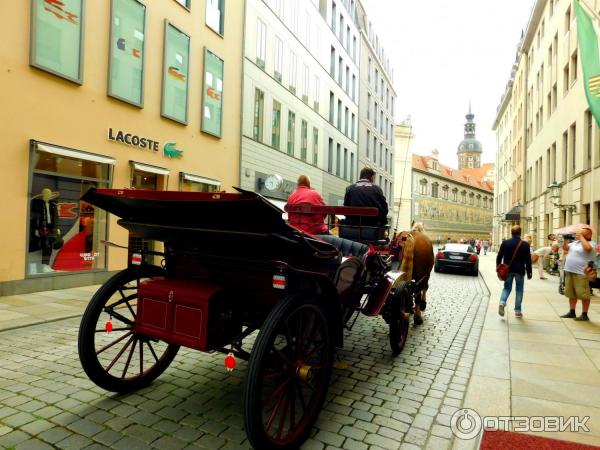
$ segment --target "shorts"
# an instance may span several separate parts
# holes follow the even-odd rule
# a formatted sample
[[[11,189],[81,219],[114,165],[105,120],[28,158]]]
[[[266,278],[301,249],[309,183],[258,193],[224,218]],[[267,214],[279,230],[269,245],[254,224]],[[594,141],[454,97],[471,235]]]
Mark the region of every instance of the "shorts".
[[[581,275],[565,271],[565,296],[569,298],[584,299],[590,299],[590,291],[589,280],[585,275]]]

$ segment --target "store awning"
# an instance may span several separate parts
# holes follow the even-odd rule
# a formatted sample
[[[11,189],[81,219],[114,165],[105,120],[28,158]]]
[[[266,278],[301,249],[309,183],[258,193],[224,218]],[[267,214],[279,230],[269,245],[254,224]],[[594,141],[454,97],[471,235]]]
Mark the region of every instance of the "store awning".
[[[116,165],[116,160],[113,158],[86,152],[66,148],[49,144],[34,141],[37,151],[48,153],[71,158],[84,160],[111,165]]]
[[[219,186],[221,185],[221,181],[213,179],[194,175],[186,173],[182,173],[182,176],[184,180],[193,182],[206,184],[210,185]]]
[[[505,214],[505,218],[503,219],[506,221],[520,221],[521,217],[520,212],[520,207],[518,206],[514,206],[510,211]]]
[[[130,161],[131,166],[135,169],[142,171],[156,174],[161,175],[168,175],[171,173],[168,169],[161,167],[151,165],[134,161]]]

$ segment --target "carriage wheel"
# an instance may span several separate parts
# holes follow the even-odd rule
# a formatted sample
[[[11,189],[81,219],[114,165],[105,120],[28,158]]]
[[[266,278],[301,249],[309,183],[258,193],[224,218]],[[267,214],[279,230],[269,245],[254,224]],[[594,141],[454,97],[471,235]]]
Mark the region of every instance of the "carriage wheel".
[[[327,316],[322,305],[315,301],[289,296],[274,307],[262,326],[251,354],[244,393],[245,428],[251,444],[258,449],[297,449],[307,437],[322,407],[331,377],[334,345],[330,333]]]
[[[407,340],[409,328],[409,314],[407,310],[410,299],[406,288],[401,284],[390,299],[391,303],[390,307],[389,324],[389,335],[390,345],[394,356],[397,356],[403,349]]]
[[[134,332],[133,328],[136,319],[138,286],[142,280],[155,276],[165,276],[165,271],[155,266],[128,267],[105,282],[92,298],[83,315],[79,331],[78,346],[80,361],[85,372],[94,383],[106,390],[117,392],[131,392],[149,384],[167,368],[177,353],[179,346],[166,343]],[[113,329],[108,333],[108,321]]]

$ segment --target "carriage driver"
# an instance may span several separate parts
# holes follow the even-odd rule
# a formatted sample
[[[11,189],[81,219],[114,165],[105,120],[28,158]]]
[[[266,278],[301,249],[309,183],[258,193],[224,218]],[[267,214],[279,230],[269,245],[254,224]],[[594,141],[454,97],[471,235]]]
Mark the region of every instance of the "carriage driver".
[[[385,230],[387,223],[388,205],[381,188],[373,183],[375,171],[368,167],[364,167],[360,173],[360,179],[355,183],[347,187],[344,199],[344,206],[365,207],[377,207],[379,214],[375,217],[366,217],[350,216],[346,217],[343,225],[351,225],[347,227],[342,226],[340,230],[340,236],[348,239],[373,241],[383,239]],[[357,227],[364,224],[365,228],[360,228],[360,235]]]

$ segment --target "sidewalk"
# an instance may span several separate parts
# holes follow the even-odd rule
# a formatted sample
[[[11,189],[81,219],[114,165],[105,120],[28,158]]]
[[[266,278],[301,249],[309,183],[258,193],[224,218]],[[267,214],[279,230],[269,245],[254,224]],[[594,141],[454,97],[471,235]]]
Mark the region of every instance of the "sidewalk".
[[[83,287],[10,296],[0,296],[0,331],[53,321],[78,316],[82,314],[99,285]]]
[[[595,291],[590,310],[590,322],[577,322],[572,319],[561,319],[560,316],[568,311],[568,300],[558,293],[558,277],[547,275],[548,280],[540,280],[536,266],[532,280],[526,280],[522,309],[524,318],[518,320],[514,315],[514,287],[509,300],[504,318],[498,316],[498,303],[503,284],[497,277],[495,271],[496,252],[480,257],[480,272],[490,290],[490,300],[472,373],[463,407],[475,409],[481,416],[590,416],[587,425],[591,431],[578,433],[534,433],[538,435],[600,446],[600,292]],[[475,447],[475,441],[457,441],[454,448],[466,449]],[[581,302],[577,303],[577,313],[581,313]]]

